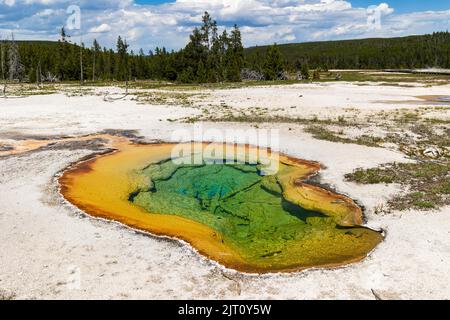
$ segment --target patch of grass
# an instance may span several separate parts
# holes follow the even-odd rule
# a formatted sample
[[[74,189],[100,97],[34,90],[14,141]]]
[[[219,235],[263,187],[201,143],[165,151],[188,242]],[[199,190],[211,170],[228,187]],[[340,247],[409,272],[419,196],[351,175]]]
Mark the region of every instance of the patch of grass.
[[[428,118],[424,120],[426,123],[433,124],[437,124],[450,125],[450,120],[442,119]]]
[[[432,202],[426,201],[416,201],[415,203],[414,201],[414,206],[418,207],[416,208],[427,209],[431,209],[435,208],[435,206]]]
[[[347,180],[363,184],[396,183],[401,184],[405,190],[410,190],[402,195],[398,195],[389,201],[389,205],[392,209],[401,210],[406,210],[411,208],[424,209],[429,209],[438,208],[446,205],[450,205],[450,162],[445,163],[433,162],[419,162],[421,163],[399,164],[395,163],[371,169],[358,169],[354,172],[345,176]]]
[[[393,173],[389,171],[376,168],[371,169],[367,169],[365,170],[359,169],[353,173],[346,176],[347,180],[357,182],[363,184],[379,184],[384,183],[389,184],[395,182],[395,177]]]
[[[182,106],[192,106],[193,104],[192,98],[194,98],[197,94],[192,94],[176,92],[139,92],[134,94],[135,98],[138,102],[143,104],[162,105],[168,105],[173,106],[171,105]]]
[[[338,120],[330,119],[320,119],[316,116],[310,118],[290,117],[279,115],[269,115],[269,109],[256,107],[244,112],[243,110],[235,110],[225,104],[220,106],[208,106],[208,108],[203,110],[203,115],[200,115],[192,117],[183,118],[181,122],[192,123],[201,121],[218,122],[252,123],[277,123],[296,124],[307,125],[312,123],[322,125],[333,125],[344,126],[344,124]],[[213,112],[210,110],[217,110],[217,112]],[[349,123],[345,123],[346,126]]]
[[[203,84],[197,83],[182,83],[162,81],[153,81],[150,80],[146,81],[142,81],[130,82],[130,88],[137,89],[152,89],[175,90],[193,91],[198,90],[203,90],[207,89],[213,90],[234,89],[250,87],[261,86],[267,86],[288,85],[307,82],[307,81],[290,80],[264,81],[247,81],[235,82],[213,83],[207,83]]]
[[[410,74],[406,73],[401,74],[393,73],[382,73],[375,70],[358,71],[352,70],[338,71],[340,72],[335,71],[326,73],[322,72],[319,82],[326,82],[335,81],[338,73],[341,77],[341,81],[354,82],[360,85],[366,85],[365,82],[378,82],[379,85],[388,86],[411,87],[410,83],[423,83],[433,85],[444,85],[450,82],[449,76],[445,75]]]
[[[313,135],[313,137],[320,140],[324,140],[334,142],[342,143],[363,145],[373,147],[380,147],[380,143],[382,143],[384,139],[367,135],[362,135],[354,139],[342,136],[342,134],[332,131],[322,126],[308,126],[305,131]],[[342,123],[341,118],[337,122]]]
[[[305,129],[305,131],[313,135],[313,137],[320,140],[324,140],[334,142],[349,143],[351,139],[344,138],[340,136],[334,132],[329,130],[322,126],[313,125],[315,126],[310,126]]]
[[[373,136],[365,135],[360,135],[355,141],[356,144],[374,147],[380,147],[380,143],[381,145],[384,141],[383,138]]]
[[[417,111],[415,112],[405,112],[399,115],[399,116],[396,120],[402,124],[414,123],[420,120],[420,115]]]
[[[40,95],[49,95],[54,94],[58,92],[56,86],[52,84],[45,84],[41,87],[39,87],[35,84],[17,83],[12,84],[8,84],[6,90],[6,95],[16,97],[26,97]]]
[[[436,186],[433,190],[433,192],[439,193],[447,195],[450,195],[450,181],[446,181],[448,182],[443,182],[443,183]]]

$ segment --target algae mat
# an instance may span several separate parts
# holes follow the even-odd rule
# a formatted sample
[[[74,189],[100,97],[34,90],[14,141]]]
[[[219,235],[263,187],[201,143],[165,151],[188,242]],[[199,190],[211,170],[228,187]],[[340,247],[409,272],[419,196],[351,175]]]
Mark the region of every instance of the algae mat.
[[[319,163],[300,160],[272,153],[261,156],[259,149],[247,146],[234,146],[237,163],[223,157],[205,158],[194,163],[171,161],[174,144],[137,145],[121,141],[115,144],[116,152],[100,156],[74,166],[65,172],[60,180],[62,194],[72,203],[93,216],[113,220],[156,235],[173,237],[188,242],[203,255],[225,266],[239,271],[257,273],[297,271],[313,267],[334,267],[361,260],[382,241],[381,233],[362,227],[362,211],[351,199],[303,182],[320,170]],[[277,165],[274,174],[265,173],[263,157],[276,159]],[[193,150],[206,149],[208,144],[185,144]],[[257,162],[248,162],[249,155],[256,155]]]

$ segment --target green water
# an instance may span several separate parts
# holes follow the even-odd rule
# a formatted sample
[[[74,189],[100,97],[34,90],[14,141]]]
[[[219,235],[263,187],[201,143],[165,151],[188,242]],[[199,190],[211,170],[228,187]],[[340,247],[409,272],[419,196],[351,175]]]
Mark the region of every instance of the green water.
[[[289,255],[289,246],[296,245],[296,252],[313,261],[341,256],[346,257],[349,253],[343,253],[341,247],[347,248],[353,242],[365,235],[367,229],[351,228],[344,228],[337,226],[333,219],[320,213],[306,210],[285,200],[282,195],[282,189],[278,183],[276,176],[261,176],[257,166],[245,164],[235,165],[220,164],[193,166],[178,166],[170,161],[157,164],[152,164],[140,173],[150,178],[151,182],[148,189],[139,191],[130,198],[131,201],[152,213],[171,214],[197,221],[210,227],[221,233],[227,242],[240,250],[241,255],[251,260],[258,260],[278,256]],[[338,241],[341,245],[337,251],[325,250],[322,255],[332,255],[329,257],[323,257],[317,247],[321,245],[336,247]],[[285,260],[297,260],[292,257],[284,257]],[[307,246],[315,252],[306,252]]]

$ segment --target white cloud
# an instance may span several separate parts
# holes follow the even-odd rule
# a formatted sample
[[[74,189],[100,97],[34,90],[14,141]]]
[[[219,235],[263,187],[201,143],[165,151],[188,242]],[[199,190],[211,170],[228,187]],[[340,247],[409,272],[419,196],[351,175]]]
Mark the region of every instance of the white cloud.
[[[53,14],[55,14],[55,10],[51,9],[45,9],[36,13],[36,16],[44,17],[48,17],[52,15]]]
[[[374,7],[380,14],[380,28],[368,28],[368,9],[352,7],[350,1],[340,0],[180,0],[160,5],[136,5],[133,0],[77,0],[82,10],[83,39],[87,42],[97,37],[102,45],[114,46],[116,38],[119,34],[127,38],[134,49],[141,47],[148,49],[158,46],[164,46],[175,49],[184,46],[193,27],[201,21],[201,16],[205,10],[209,11],[218,21],[221,28],[228,27],[236,23],[241,27],[245,44],[249,45],[298,41],[322,40],[382,36],[395,36],[424,33],[448,29],[450,19],[450,10],[437,12],[430,11],[405,14],[398,14],[386,3],[381,3]],[[0,0],[0,33],[14,31],[18,38],[56,39],[60,27],[65,24],[67,17],[65,10],[74,1],[64,0]]]
[[[0,0],[0,4],[4,4],[3,3],[7,6],[12,7],[10,6],[14,6],[15,2],[15,0]]]
[[[89,29],[89,33],[103,33],[111,31],[111,27],[108,24],[104,23],[96,27]]]
[[[380,11],[382,15],[388,15],[394,12],[394,9],[389,7],[389,5],[385,3],[382,3],[377,6],[377,10],[379,10]]]

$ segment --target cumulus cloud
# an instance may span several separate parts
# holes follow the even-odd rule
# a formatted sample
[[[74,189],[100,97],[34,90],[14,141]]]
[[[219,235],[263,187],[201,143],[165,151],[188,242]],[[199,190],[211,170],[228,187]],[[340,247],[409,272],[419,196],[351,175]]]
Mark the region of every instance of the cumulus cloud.
[[[106,23],[102,23],[102,24],[96,27],[94,27],[90,29],[89,30],[90,33],[103,33],[111,31],[111,27],[107,24]]]
[[[82,30],[72,30],[73,39],[82,35],[85,42],[89,42],[96,38],[105,46],[113,46],[118,34],[125,36],[134,49],[142,47],[147,50],[160,46],[176,49],[184,46],[193,27],[200,22],[203,13],[206,9],[216,18],[221,29],[237,23],[241,28],[245,45],[260,45],[275,42],[280,43],[300,41],[343,39],[379,36],[395,36],[424,33],[449,29],[450,11],[430,11],[405,14],[398,14],[385,2],[369,8],[353,7],[348,0],[177,0],[173,2],[157,5],[138,5],[132,0],[78,0],[82,15]],[[14,32],[17,38],[34,39],[56,39],[60,28],[65,25],[67,17],[66,8],[75,2],[67,0],[0,0],[0,33]]]

